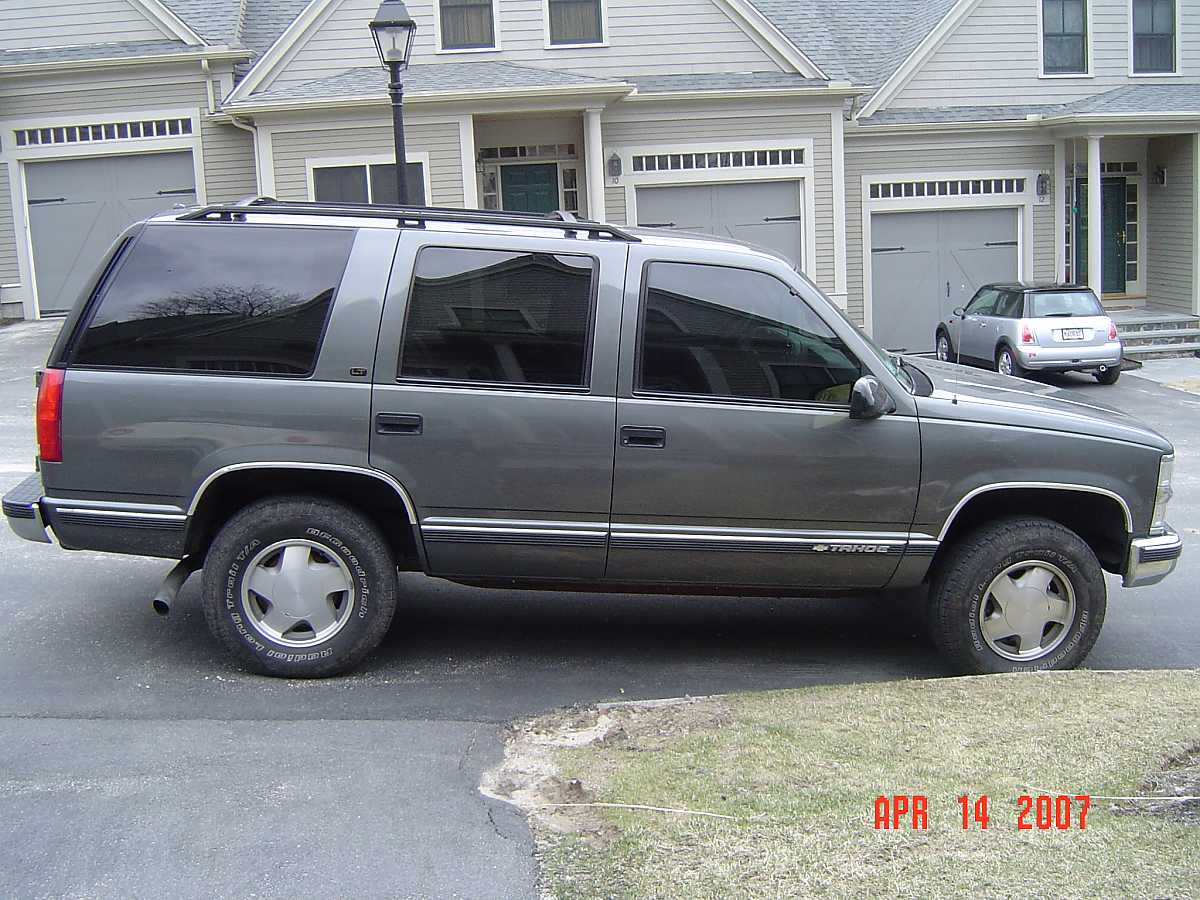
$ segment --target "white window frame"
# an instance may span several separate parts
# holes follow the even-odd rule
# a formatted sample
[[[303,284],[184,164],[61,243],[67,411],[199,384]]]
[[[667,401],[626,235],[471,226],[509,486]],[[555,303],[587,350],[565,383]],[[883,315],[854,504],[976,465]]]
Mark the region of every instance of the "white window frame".
[[[305,161],[307,192],[308,200],[316,203],[314,169],[321,168],[356,166],[368,166],[367,181],[369,199],[370,196],[370,184],[369,167],[373,165],[395,164],[395,153],[389,154],[376,154],[345,157],[306,157]],[[406,152],[406,163],[421,163],[426,205],[433,205],[429,152]]]
[[[602,157],[607,161],[614,152],[621,158],[623,173],[620,180],[624,185],[627,225],[638,225],[637,188],[760,182],[797,181],[800,187],[802,238],[800,250],[800,269],[812,280],[817,281],[814,142],[811,138],[782,137],[777,139],[754,141],[730,141],[718,143],[605,147]],[[759,166],[743,168],[633,172],[633,156],[673,154],[771,150],[785,148],[803,149],[805,162],[800,165]]]
[[[441,22],[441,6],[442,0],[436,0],[434,10],[435,54],[465,54],[494,53],[502,51],[499,0],[492,0],[491,4],[492,8],[494,42],[492,46],[484,47],[460,48],[445,48],[442,43]]]
[[[862,206],[863,308],[863,326],[869,335],[873,333],[874,320],[873,311],[872,216],[876,213],[886,213],[1008,208],[1017,210],[1018,280],[1030,278],[1035,270],[1034,208],[1038,205],[1036,186],[1040,170],[954,171],[933,172],[874,173],[862,177],[861,192]],[[871,184],[892,182],[933,181],[992,180],[1025,178],[1025,193],[932,196],[896,198],[870,198]]]
[[[200,108],[168,108],[141,110],[108,110],[94,113],[0,119],[0,164],[8,168],[16,247],[23,313],[28,320],[40,318],[25,177],[26,163],[96,157],[125,156],[178,151],[191,151],[197,203],[204,206],[207,202],[201,128],[202,112]],[[103,124],[116,121],[166,119],[191,119],[191,134],[109,140],[82,143],[16,146],[15,131],[37,128]]]
[[[1085,0],[1085,41],[1086,71],[1078,73],[1049,73],[1045,72],[1044,51],[1044,41],[1045,37],[1043,15],[1043,0],[1036,0],[1037,14],[1038,78],[1043,79],[1071,79],[1094,78],[1094,28],[1093,5],[1092,0]]]
[[[550,0],[542,0],[542,4],[544,39],[544,50],[571,50],[609,47],[609,31],[608,0],[598,0],[600,8],[601,38],[600,42],[584,43],[552,43],[550,25]]]
[[[1181,29],[1181,0],[1175,0],[1174,62],[1176,67],[1170,72],[1135,72],[1135,64],[1134,47],[1135,41],[1133,0],[1128,0],[1127,6],[1128,16],[1128,77],[1141,79],[1150,78],[1173,78],[1182,77],[1183,69],[1181,61],[1182,43],[1180,39]]]

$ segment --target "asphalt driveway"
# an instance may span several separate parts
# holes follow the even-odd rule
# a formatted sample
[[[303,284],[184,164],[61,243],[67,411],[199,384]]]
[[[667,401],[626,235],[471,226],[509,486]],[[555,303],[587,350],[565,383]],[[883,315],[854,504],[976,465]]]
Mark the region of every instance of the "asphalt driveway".
[[[569,704],[945,674],[929,647],[866,599],[834,601],[645,597],[483,591],[409,575],[404,607],[382,649],[359,675],[323,682],[279,682],[237,673],[208,634],[198,607],[198,578],[188,583],[169,619],[153,616],[148,603],[169,564],[161,561],[77,553],[21,542],[3,527],[0,543],[0,896],[252,896],[303,895],[524,897],[535,895],[532,841],[519,815],[477,794],[478,774],[500,756],[499,726],[513,718]],[[1113,580],[1107,623],[1088,665],[1094,668],[1200,667],[1200,609],[1194,586],[1200,573],[1200,397],[1127,375],[1113,388],[1076,375],[1055,379],[1078,394],[1135,412],[1175,441],[1179,457],[1171,519],[1190,545],[1175,576],[1159,586],[1125,592]],[[54,323],[27,323],[0,329],[0,488],[14,484],[32,468],[32,371],[42,362],[55,331]]]

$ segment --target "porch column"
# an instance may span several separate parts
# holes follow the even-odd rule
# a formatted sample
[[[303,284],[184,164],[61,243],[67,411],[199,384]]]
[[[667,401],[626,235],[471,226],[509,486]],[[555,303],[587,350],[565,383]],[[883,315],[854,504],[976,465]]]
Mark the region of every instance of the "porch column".
[[[604,160],[600,109],[588,109],[584,112],[586,168],[586,190],[588,213],[589,218],[598,222],[606,222],[604,191]]]
[[[464,203],[464,209],[479,209],[478,180],[476,169],[476,153],[473,116],[468,114],[460,117],[460,156],[462,171]],[[434,205],[432,198],[428,198],[427,205]]]
[[[1102,209],[1103,189],[1101,165],[1101,137],[1088,135],[1088,153],[1088,283],[1098,298],[1102,297],[1103,269],[1103,218]]]

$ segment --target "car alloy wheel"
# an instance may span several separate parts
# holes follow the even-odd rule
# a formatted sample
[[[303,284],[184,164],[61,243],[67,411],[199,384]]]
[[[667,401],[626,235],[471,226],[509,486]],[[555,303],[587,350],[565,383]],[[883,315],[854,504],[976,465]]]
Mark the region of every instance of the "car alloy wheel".
[[[1000,352],[997,362],[997,371],[1001,374],[1008,376],[1014,375],[1014,362],[1010,351],[1005,349]]]
[[[243,581],[241,603],[250,624],[264,636],[279,644],[300,648],[324,643],[338,633],[351,617],[355,604],[354,582],[345,563],[321,546],[310,541],[297,539],[276,542],[260,551],[250,563],[248,577]]]
[[[1076,615],[1075,591],[1068,576],[1057,566],[1041,560],[1030,560],[1011,565],[995,577],[980,599],[978,621],[982,637],[991,650],[1005,659],[1024,662],[1038,659],[1052,653],[1065,639],[1070,632]]]
[[[937,337],[936,350],[937,359],[945,362],[949,362],[951,357],[951,351],[948,338],[944,333]]]

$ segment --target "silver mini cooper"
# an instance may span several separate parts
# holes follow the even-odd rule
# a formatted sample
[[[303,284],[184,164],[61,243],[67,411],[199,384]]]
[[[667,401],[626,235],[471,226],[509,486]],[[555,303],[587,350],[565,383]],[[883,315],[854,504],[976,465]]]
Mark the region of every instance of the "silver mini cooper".
[[[1089,371],[1103,384],[1114,384],[1120,376],[1123,348],[1115,323],[1106,315],[1095,294],[1087,287],[1064,285],[1034,285],[1011,283],[983,285],[965,308],[957,308],[950,320],[938,323],[935,346],[938,359],[993,367],[1000,373],[1019,377],[1031,371]]]

